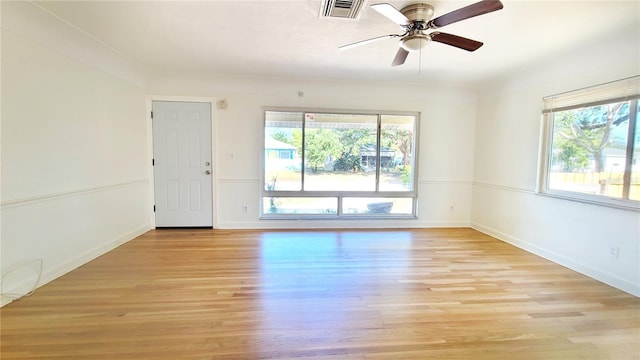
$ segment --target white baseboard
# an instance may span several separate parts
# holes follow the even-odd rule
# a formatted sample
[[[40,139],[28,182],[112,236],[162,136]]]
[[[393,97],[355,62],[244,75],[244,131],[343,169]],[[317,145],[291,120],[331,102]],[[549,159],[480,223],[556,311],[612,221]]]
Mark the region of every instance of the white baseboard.
[[[41,274],[37,287],[40,287],[87,263],[92,260],[143,234],[151,229],[149,223],[139,227],[117,237],[103,244],[89,250],[72,258],[68,261],[48,269]],[[36,275],[19,283],[6,290],[5,293],[16,294],[25,294],[31,290],[36,279]],[[4,306],[9,303],[17,299],[3,295],[0,301],[0,307]]]
[[[415,220],[390,220],[370,221],[364,220],[360,221],[330,220],[315,220],[311,221],[299,220],[261,220],[257,221],[246,221],[242,222],[236,221],[218,221],[216,228],[223,229],[325,229],[383,229],[424,228],[459,228],[470,227],[470,223],[465,221],[450,221],[428,222],[422,222]]]
[[[479,231],[531,253],[585,275],[599,281],[640,298],[640,286],[614,275],[594,268],[588,265],[576,261],[567,257],[544,249],[535,245],[489,227],[476,223],[472,223],[471,227]]]

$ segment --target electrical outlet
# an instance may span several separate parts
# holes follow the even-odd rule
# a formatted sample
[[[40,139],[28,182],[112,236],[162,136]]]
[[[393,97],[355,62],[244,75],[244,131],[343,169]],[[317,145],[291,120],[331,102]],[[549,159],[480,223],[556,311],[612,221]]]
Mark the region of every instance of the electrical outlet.
[[[454,207],[452,204],[449,209],[450,212],[453,212],[454,211]]]
[[[619,258],[620,252],[620,248],[617,246],[613,246],[609,248],[609,254],[611,259],[618,260]]]
[[[247,205],[243,205],[242,208],[243,213],[247,213],[248,211],[248,207]]]

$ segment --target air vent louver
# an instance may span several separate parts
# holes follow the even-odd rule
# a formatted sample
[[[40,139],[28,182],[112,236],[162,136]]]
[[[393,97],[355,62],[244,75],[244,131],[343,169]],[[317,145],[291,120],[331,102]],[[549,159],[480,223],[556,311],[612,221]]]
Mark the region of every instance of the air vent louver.
[[[323,0],[321,5],[320,14],[321,17],[329,17],[351,19],[357,19],[362,11],[365,0]]]

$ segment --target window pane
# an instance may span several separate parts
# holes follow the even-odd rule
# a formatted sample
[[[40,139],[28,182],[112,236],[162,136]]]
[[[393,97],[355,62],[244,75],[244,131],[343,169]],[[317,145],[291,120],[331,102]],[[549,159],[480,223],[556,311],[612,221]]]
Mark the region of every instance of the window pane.
[[[380,156],[381,164],[381,174],[379,186],[380,191],[413,191],[413,154],[414,144],[413,144],[415,124],[415,116],[382,115],[381,120],[381,152]]]
[[[632,162],[631,171],[631,177],[629,193],[629,199],[634,200],[640,200],[640,101],[638,101],[636,108],[636,122],[634,138],[634,142]]]
[[[557,112],[553,113],[553,136],[549,178],[549,188],[612,197],[621,198],[623,194],[623,178],[624,174],[629,122],[629,102],[622,102]]]
[[[268,191],[280,190],[287,191],[300,191],[302,188],[302,161],[300,155],[302,143],[302,122],[303,114],[299,112],[283,112],[267,111],[265,114],[265,164],[264,189]]]
[[[346,214],[397,214],[408,215],[413,213],[413,198],[366,198],[352,197],[350,198],[343,198],[343,212]]]
[[[333,215],[337,214],[337,198],[333,197],[263,197],[263,214],[326,214]]]
[[[304,142],[305,172],[304,190],[309,191],[375,191],[375,163],[372,168],[369,164],[371,148],[375,154],[376,147],[377,115],[339,114],[321,114],[306,113],[306,117]]]

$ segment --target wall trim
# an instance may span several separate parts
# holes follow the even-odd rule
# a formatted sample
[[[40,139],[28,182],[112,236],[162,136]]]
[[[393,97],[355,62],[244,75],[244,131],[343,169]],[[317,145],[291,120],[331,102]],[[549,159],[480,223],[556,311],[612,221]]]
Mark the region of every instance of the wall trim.
[[[258,184],[260,183],[260,179],[256,179],[248,178],[244,179],[236,178],[219,178],[218,177],[217,182],[221,184],[228,184],[243,183],[248,184],[246,183],[254,184]]]
[[[441,179],[434,179],[430,180],[418,180],[418,184],[453,184],[472,185],[474,181],[468,180],[461,180]]]
[[[470,223],[466,221],[447,221],[425,222],[419,222],[414,219],[407,219],[405,222],[397,219],[382,219],[373,221],[369,219],[356,220],[352,219],[332,220],[319,220],[313,219],[313,229],[398,229],[441,228],[470,228]],[[270,219],[272,220],[243,221],[223,221],[219,222],[219,229],[309,229],[309,221],[305,220]]]
[[[130,241],[152,229],[149,224],[144,224],[113,239],[86,251],[72,258],[65,262],[47,270],[42,273],[39,284],[36,284],[38,288],[93,260],[102,255]],[[24,293],[29,290],[24,289],[34,282],[34,278],[29,278],[12,287],[7,289],[6,293]],[[3,296],[0,301],[0,308],[13,301],[18,300]]]
[[[75,189],[62,192],[52,193],[29,197],[8,200],[0,202],[0,207],[7,207],[31,204],[45,201],[54,200],[90,193],[106,191],[126,187],[148,184],[150,180],[146,179],[140,179],[131,181],[116,183],[112,184],[89,187]]]
[[[487,183],[474,181],[471,185],[475,186],[492,189],[504,190],[512,192],[516,192],[530,194],[534,194],[537,192],[536,191],[528,189],[517,187],[508,186],[496,184]]]
[[[610,273],[599,270],[588,265],[547,250],[535,245],[481,224],[472,222],[471,227],[476,230],[491,236],[499,240],[515,246],[528,252],[541,257],[594,279],[638,297],[640,297],[640,286]]]

